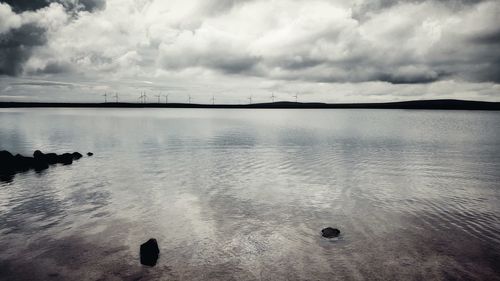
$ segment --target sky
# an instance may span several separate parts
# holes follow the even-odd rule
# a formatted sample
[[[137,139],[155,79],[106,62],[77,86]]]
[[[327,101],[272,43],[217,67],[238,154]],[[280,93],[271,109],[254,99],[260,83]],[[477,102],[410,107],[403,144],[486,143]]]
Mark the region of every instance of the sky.
[[[114,94],[122,102],[138,102],[141,91],[146,93],[148,102],[165,102],[167,93],[169,102],[188,102],[189,95],[194,103],[231,103],[263,102],[269,102],[273,94],[276,100],[301,101],[306,102],[377,102],[445,98],[492,101],[500,100],[500,1],[456,0],[218,0],[0,0],[0,101],[102,102],[107,92],[109,101],[115,101]]]

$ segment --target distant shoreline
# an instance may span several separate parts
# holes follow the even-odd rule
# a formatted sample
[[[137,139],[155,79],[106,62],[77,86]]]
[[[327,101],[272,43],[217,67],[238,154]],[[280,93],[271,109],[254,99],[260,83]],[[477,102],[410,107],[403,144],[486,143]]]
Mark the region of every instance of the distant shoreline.
[[[290,102],[259,103],[253,104],[206,104],[172,103],[124,103],[120,102],[96,103],[58,103],[36,102],[0,102],[0,108],[42,108],[46,107],[67,108],[202,108],[207,109],[211,108],[222,109],[401,109],[444,110],[479,110],[500,111],[500,102],[471,101],[465,100],[441,99],[439,100],[420,100],[397,102],[375,103],[312,103]]]

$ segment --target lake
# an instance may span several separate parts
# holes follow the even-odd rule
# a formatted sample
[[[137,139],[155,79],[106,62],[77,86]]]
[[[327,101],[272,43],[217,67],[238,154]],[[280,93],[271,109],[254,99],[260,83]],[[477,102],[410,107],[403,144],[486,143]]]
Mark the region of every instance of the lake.
[[[39,173],[33,171],[17,174],[11,182],[0,182],[0,280],[389,280],[500,280],[500,113],[476,111],[243,109],[0,109],[0,149],[31,156],[36,148],[46,152],[94,152],[67,166],[57,165]],[[161,253],[156,267],[144,267],[139,262],[139,245],[152,237],[158,240]],[[342,234],[336,239],[321,238],[321,229],[328,226],[339,228]]]

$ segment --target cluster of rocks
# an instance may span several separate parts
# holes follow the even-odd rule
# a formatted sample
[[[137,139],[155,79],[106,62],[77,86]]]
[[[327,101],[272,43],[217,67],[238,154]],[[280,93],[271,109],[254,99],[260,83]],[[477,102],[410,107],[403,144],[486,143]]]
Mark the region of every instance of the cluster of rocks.
[[[36,171],[41,171],[47,169],[51,165],[58,164],[69,165],[73,163],[73,161],[81,158],[82,154],[78,152],[60,154],[50,153],[45,154],[39,150],[37,150],[33,153],[33,157],[23,156],[19,154],[13,155],[8,151],[2,150],[0,153],[0,179],[8,179],[17,173],[27,171],[32,169]],[[88,155],[90,156],[93,154],[89,152]]]

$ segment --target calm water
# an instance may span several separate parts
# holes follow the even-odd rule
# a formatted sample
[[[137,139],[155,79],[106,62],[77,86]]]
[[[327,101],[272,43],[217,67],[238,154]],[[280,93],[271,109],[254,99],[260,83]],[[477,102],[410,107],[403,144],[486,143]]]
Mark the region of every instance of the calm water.
[[[49,152],[93,151],[95,156],[83,158],[69,166],[54,166],[39,174],[32,172],[18,174],[11,183],[0,183],[0,280],[371,280],[441,280],[500,279],[500,112],[370,110],[219,110],[161,109],[0,109],[0,149],[30,155],[36,148]],[[157,267],[147,268],[139,265],[138,248],[150,237],[158,238],[161,254]],[[343,232],[339,240],[328,240],[320,237],[320,230],[327,226],[337,227]]]

